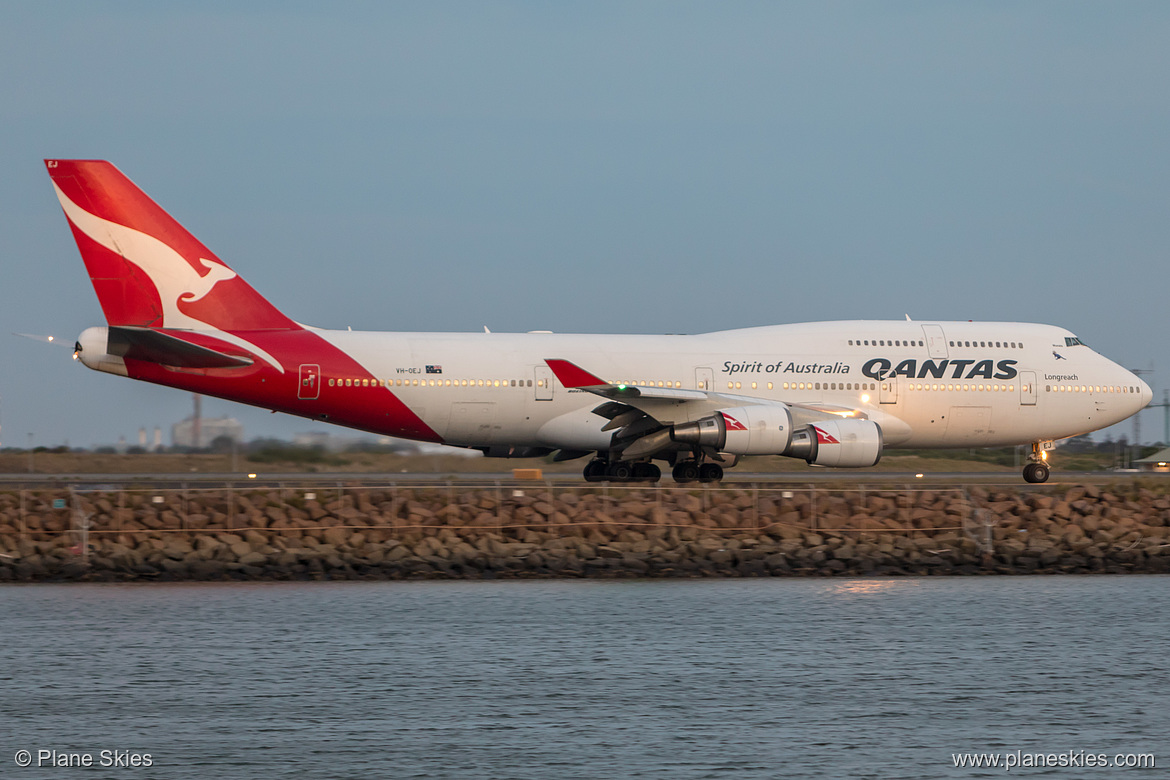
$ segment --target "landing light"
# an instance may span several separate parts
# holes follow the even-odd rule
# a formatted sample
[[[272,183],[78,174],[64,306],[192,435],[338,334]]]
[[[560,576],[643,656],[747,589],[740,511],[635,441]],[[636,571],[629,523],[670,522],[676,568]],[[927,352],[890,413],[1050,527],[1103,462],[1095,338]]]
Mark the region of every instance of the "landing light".
[[[868,403],[870,400],[870,396],[867,394],[863,394],[861,397],[861,401],[864,403]]]
[[[921,473],[916,473],[915,476],[917,478],[923,478],[925,474]]]
[[[255,479],[257,478],[257,474],[255,473],[250,473],[247,475],[249,479]]]
[[[1047,459],[1047,452],[1042,450],[1041,455],[1041,459],[1044,461],[1048,460]]]

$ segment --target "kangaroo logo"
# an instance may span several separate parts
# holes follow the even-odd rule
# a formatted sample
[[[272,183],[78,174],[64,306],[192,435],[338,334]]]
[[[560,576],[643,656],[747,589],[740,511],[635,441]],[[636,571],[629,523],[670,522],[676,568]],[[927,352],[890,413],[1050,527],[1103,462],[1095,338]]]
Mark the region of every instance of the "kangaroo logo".
[[[217,337],[249,350],[283,372],[284,368],[276,359],[250,342],[223,331],[211,324],[188,315],[179,308],[179,304],[195,302],[207,296],[219,283],[236,277],[236,273],[220,263],[199,258],[198,262],[206,272],[202,274],[177,251],[159,239],[142,232],[99,217],[74,204],[54,182],[56,193],[69,220],[92,240],[119,255],[145,273],[155,286],[163,307],[163,327],[211,332]]]

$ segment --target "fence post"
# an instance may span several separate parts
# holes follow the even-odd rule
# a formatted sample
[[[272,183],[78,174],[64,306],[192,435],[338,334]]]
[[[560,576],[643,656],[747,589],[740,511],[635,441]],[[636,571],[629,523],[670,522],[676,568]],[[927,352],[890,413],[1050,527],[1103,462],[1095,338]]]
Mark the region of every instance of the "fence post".
[[[810,506],[810,526],[812,530],[818,529],[819,525],[817,511],[816,491],[814,486],[811,482],[809,485],[811,505]]]
[[[756,531],[758,532],[760,528],[759,495],[759,488],[758,483],[754,482],[752,484],[753,503],[754,515],[754,526]]]
[[[75,527],[81,550],[82,563],[87,569],[89,564],[88,545],[88,540],[90,524],[90,515],[84,514],[74,485],[69,487],[71,505],[73,510],[71,514],[71,525]]]
[[[495,490],[497,502],[496,512],[497,528],[497,532],[502,536],[503,532],[502,503],[502,490],[500,480],[495,480]]]

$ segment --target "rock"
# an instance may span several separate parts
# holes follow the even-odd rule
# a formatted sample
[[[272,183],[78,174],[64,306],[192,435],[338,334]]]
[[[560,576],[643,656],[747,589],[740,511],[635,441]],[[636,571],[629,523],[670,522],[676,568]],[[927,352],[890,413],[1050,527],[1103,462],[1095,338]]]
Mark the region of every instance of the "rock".
[[[241,565],[248,566],[260,566],[264,564],[268,561],[268,557],[260,552],[251,551],[240,556],[238,561]]]
[[[352,533],[347,529],[335,527],[324,529],[322,536],[325,543],[339,547],[347,543]]]

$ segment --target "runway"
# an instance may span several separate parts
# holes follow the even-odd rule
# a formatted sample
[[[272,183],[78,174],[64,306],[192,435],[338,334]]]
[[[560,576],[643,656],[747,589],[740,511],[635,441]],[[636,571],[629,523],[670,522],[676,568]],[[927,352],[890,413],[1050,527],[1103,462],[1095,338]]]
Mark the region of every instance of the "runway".
[[[538,480],[516,479],[510,471],[492,472],[411,472],[390,473],[348,472],[317,474],[298,472],[244,474],[238,473],[210,473],[0,474],[0,485],[15,489],[72,486],[90,489],[115,489],[127,486],[150,486],[168,488],[225,486],[242,489],[298,486],[315,487],[369,485],[420,485],[483,486],[487,485],[534,486],[649,488],[648,483],[587,483],[576,473],[548,473]],[[720,484],[705,486],[698,483],[679,485],[667,477],[655,484],[662,488],[746,487],[754,484],[771,487],[786,485],[861,485],[890,486],[929,485],[936,487],[967,485],[998,486],[1015,489],[1040,490],[1052,485],[1099,484],[1139,479],[1166,480],[1170,475],[1163,473],[1127,471],[1077,472],[1053,472],[1048,483],[1029,485],[1015,472],[896,472],[811,469],[806,472],[730,472]]]

